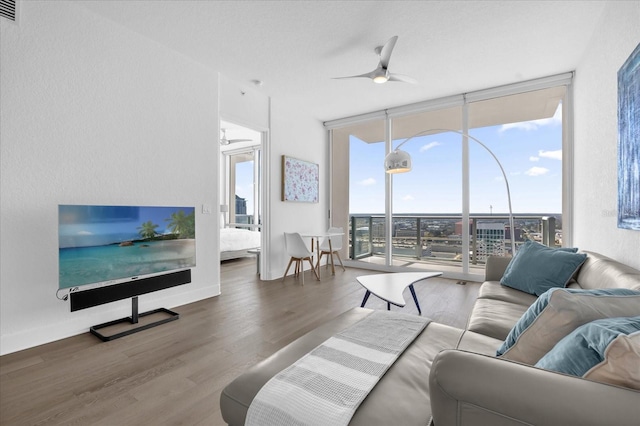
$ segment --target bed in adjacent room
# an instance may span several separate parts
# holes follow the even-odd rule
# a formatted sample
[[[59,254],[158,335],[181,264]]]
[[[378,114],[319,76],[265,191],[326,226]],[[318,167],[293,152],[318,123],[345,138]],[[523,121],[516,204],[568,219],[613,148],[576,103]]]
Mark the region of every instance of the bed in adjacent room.
[[[220,261],[250,256],[253,256],[247,250],[258,249],[261,245],[261,232],[246,229],[230,228],[220,228]]]

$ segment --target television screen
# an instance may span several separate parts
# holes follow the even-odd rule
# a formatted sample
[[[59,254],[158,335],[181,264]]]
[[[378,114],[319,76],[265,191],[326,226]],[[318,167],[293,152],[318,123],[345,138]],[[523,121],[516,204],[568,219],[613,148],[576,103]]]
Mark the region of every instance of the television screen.
[[[59,261],[59,288],[63,289],[93,284],[105,285],[145,276],[149,276],[194,267],[196,263],[195,222],[195,207],[127,206],[73,205],[59,205],[58,211]]]

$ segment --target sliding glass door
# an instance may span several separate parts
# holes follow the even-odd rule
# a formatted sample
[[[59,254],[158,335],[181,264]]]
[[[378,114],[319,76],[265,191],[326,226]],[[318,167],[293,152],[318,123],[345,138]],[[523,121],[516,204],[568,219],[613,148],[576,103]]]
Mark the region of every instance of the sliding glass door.
[[[462,241],[456,230],[462,216],[462,177],[461,170],[462,148],[460,135],[444,129],[461,129],[461,105],[445,108],[436,108],[413,114],[405,114],[391,118],[392,149],[396,149],[402,143],[401,149],[409,153],[412,163],[412,171],[405,173],[392,175],[391,195],[392,199],[392,224],[391,235],[393,243],[392,259],[393,265],[404,266],[423,267],[428,264],[437,265],[441,268],[459,269],[462,259]]]
[[[229,156],[230,162],[233,168],[230,181],[230,185],[234,186],[232,193],[236,197],[233,201],[233,214],[231,215],[231,222],[244,225],[259,223],[259,217],[257,209],[259,205],[257,201],[255,187],[259,182],[259,173],[256,173],[256,166],[260,162],[255,160],[261,150],[256,149],[246,153],[237,153]]]
[[[384,265],[386,246],[385,231],[386,227],[385,216],[385,175],[383,165],[386,150],[385,143],[385,120],[377,119],[353,126],[345,126],[332,132],[331,169],[331,225],[341,227],[347,231],[342,256],[346,258]]]
[[[221,128],[225,130],[223,135],[227,140],[221,139],[220,194],[222,213],[226,226],[236,227],[246,229],[259,229],[262,222],[262,202],[261,198],[262,190],[261,170],[262,136],[260,132],[229,122],[221,121]]]
[[[366,120],[333,127],[331,131],[331,219],[333,226],[349,226],[349,259],[367,265],[374,264],[388,268],[417,268],[443,271],[452,277],[481,277],[488,256],[512,256],[514,247],[530,239],[551,246],[558,246],[568,241],[563,235],[563,227],[571,218],[563,217],[569,190],[563,153],[572,147],[566,136],[571,134],[563,126],[562,110],[566,107],[571,76],[566,75],[558,78],[509,88],[500,88],[367,115]],[[408,173],[388,175],[384,173],[384,156],[400,146],[411,156],[412,170]],[[513,230],[510,224],[510,209],[513,214]]]

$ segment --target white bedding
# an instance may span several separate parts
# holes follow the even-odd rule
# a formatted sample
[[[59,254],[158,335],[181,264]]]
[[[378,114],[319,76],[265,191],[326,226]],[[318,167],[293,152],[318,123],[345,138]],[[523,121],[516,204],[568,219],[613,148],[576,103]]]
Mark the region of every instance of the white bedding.
[[[230,228],[222,228],[220,231],[220,252],[246,250],[254,248],[259,248],[261,245],[261,235],[259,231],[253,231],[244,229]]]

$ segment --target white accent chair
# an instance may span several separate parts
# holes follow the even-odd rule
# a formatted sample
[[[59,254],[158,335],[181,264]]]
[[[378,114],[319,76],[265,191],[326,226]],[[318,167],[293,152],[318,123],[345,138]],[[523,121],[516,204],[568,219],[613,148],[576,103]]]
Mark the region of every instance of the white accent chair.
[[[312,270],[319,281],[320,279],[312,260],[313,253],[310,251],[299,233],[288,233],[284,232],[285,240],[285,249],[290,258],[290,260],[288,264],[282,280],[284,282],[291,265],[294,261],[296,262],[295,273],[296,277],[299,273],[302,277],[302,285],[304,285],[304,268],[303,264],[304,260],[308,261]]]
[[[339,255],[339,251],[342,250],[343,242],[343,235],[339,235],[341,236],[325,238],[322,242],[320,246],[320,253],[318,263],[319,267],[323,255],[327,255],[327,268],[329,264],[329,256],[333,257],[331,258],[332,273],[336,274],[335,273],[334,262],[333,255],[336,255],[341,266],[344,272],[346,270]],[[343,233],[343,227],[330,227],[327,232],[330,233]],[[329,241],[332,241],[330,246]]]

